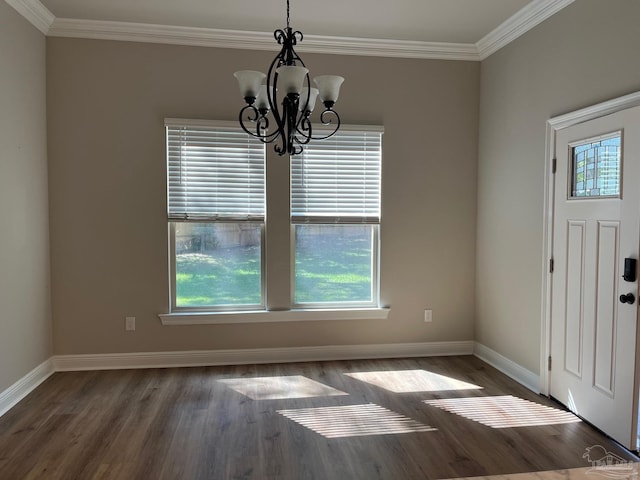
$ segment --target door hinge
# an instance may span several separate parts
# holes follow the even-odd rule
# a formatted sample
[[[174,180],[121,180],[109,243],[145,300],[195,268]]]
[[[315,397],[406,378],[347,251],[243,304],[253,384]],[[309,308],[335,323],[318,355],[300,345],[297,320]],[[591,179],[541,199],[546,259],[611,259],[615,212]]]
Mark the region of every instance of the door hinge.
[[[554,259],[552,258],[550,258],[549,263],[549,273],[554,273]]]
[[[551,371],[552,367],[552,357],[550,356],[548,356],[548,371]]]
[[[557,169],[557,160],[558,159],[554,158],[552,160],[552,174],[555,174]]]

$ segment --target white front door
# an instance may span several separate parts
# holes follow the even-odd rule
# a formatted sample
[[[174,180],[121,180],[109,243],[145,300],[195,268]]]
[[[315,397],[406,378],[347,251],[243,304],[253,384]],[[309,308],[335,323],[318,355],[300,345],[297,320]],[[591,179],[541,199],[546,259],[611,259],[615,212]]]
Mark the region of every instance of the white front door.
[[[637,449],[637,426],[635,380],[638,289],[637,279],[629,281],[622,278],[626,259],[638,259],[640,239],[640,107],[635,107],[558,131],[556,138],[557,165],[555,179],[553,242],[554,271],[552,277],[550,395],[631,450]]]

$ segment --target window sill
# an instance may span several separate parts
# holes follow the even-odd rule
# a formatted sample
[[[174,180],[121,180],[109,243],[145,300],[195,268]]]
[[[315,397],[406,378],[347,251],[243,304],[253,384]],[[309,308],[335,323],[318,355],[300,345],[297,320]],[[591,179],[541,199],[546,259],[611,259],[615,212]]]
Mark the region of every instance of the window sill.
[[[374,320],[387,319],[391,308],[361,308],[359,309],[298,309],[277,311],[272,310],[221,312],[184,312],[164,314],[159,314],[162,325],[168,326],[175,325],[235,324],[240,323],[298,322],[303,321],[350,320]]]

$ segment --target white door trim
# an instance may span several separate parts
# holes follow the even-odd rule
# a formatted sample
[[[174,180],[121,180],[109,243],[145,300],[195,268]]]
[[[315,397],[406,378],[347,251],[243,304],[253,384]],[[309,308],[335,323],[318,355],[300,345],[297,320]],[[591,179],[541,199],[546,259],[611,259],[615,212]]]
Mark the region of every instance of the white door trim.
[[[554,175],[552,169],[552,162],[556,155],[555,148],[557,132],[562,129],[640,105],[640,91],[552,118],[547,121],[546,130],[544,203],[542,272],[542,313],[540,361],[540,393],[549,396],[550,383],[548,364],[551,348],[551,283],[550,262],[552,255],[553,240],[554,186]]]

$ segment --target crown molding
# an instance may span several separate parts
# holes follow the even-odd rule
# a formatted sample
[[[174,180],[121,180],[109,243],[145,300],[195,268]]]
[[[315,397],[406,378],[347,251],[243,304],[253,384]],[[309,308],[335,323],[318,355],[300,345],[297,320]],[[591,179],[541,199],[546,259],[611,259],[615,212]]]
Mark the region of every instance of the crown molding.
[[[342,55],[351,55],[384,57],[451,60],[466,61],[479,61],[479,55],[474,44],[432,42],[406,41],[383,39],[354,38],[317,36],[309,35],[304,38],[305,45],[300,44],[297,49],[302,52],[313,53],[326,53]]]
[[[6,2],[45,35],[47,35],[50,27],[54,21],[55,17],[52,12],[47,9],[39,0],[5,0]]]
[[[485,59],[570,4],[575,0],[534,0],[476,43],[447,43],[307,35],[298,47],[299,52],[345,55],[468,61],[480,61]],[[57,18],[38,0],[4,0],[47,36],[196,46],[275,51],[277,46],[271,33],[136,23],[62,18]]]
[[[553,15],[574,2],[574,0],[534,0],[481,39],[475,44],[480,60],[483,60],[521,36]]]
[[[141,42],[224,48],[276,51],[277,47],[272,33],[146,24],[138,23],[56,18],[48,32],[48,36]],[[464,44],[387,40],[359,38],[306,35],[303,42],[297,46],[297,51],[309,53],[411,58],[462,60],[479,61],[476,47],[472,44]]]

